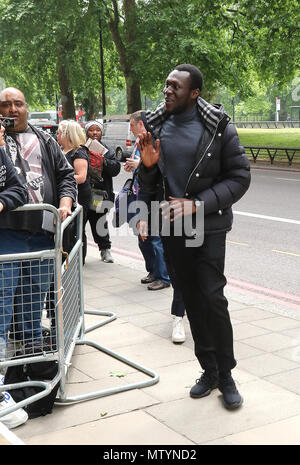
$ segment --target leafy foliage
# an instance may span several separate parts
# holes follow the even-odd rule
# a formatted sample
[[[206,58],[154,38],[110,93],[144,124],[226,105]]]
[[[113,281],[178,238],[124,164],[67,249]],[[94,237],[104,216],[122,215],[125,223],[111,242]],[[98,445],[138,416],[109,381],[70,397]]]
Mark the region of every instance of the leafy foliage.
[[[152,99],[159,98],[166,77],[176,64],[189,62],[198,66],[204,74],[204,98],[213,99],[222,86],[241,99],[262,95],[267,85],[281,89],[292,80],[300,66],[299,0],[189,0],[185,2],[180,0],[73,0],[0,0],[1,75],[8,85],[21,87],[31,105],[45,106],[48,101],[54,104],[56,93],[63,92],[64,85],[84,105],[89,115],[97,114],[101,106],[101,91],[99,41],[99,19],[102,19],[106,89],[127,87],[127,108],[131,111],[141,106],[140,89]],[[263,83],[258,90],[257,82]]]

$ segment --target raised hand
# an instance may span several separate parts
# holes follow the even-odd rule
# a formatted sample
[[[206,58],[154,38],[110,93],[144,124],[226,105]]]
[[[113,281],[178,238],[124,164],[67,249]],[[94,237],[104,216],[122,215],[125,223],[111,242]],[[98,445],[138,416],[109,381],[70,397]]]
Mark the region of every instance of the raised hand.
[[[145,167],[149,168],[154,166],[158,162],[160,155],[160,141],[158,138],[155,142],[155,147],[153,147],[152,142],[152,138],[151,133],[148,132],[143,134],[139,134],[138,146],[141,156],[142,161]]]

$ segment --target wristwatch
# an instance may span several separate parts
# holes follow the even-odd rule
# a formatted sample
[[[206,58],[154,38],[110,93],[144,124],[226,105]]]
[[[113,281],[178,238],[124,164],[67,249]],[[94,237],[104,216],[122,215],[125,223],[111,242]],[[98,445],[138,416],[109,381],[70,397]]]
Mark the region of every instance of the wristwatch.
[[[200,207],[201,203],[201,201],[197,199],[194,199],[193,201],[196,208],[196,210]]]

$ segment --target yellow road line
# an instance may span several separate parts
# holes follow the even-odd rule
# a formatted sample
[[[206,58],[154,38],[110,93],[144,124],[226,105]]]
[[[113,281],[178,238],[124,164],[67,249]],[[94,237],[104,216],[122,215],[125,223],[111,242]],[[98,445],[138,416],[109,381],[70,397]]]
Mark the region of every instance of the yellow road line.
[[[273,248],[272,252],[280,253],[282,254],[286,254],[288,255],[300,257],[300,254],[293,253],[289,252],[282,251],[274,249]]]
[[[250,245],[246,243],[242,243],[228,240],[227,242],[238,245],[247,246],[248,246]]]

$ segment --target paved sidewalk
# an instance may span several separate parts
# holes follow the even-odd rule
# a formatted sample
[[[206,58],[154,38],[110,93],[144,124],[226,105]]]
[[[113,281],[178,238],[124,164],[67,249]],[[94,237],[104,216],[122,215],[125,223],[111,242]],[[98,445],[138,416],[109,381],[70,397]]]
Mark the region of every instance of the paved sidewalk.
[[[235,353],[239,364],[232,372],[245,401],[242,408],[231,412],[224,409],[220,393],[217,389],[208,397],[196,400],[189,397],[189,390],[200,375],[200,368],[195,359],[190,331],[186,320],[187,341],[182,345],[174,345],[171,341],[171,324],[170,309],[172,289],[149,292],[145,285],[140,284],[140,278],[146,274],[142,261],[114,253],[115,264],[106,264],[100,261],[98,251],[89,245],[84,274],[84,297],[86,310],[96,309],[115,312],[118,318],[110,323],[89,333],[86,337],[105,346],[123,356],[157,372],[161,378],[158,383],[149,387],[131,390],[68,406],[55,406],[52,414],[31,420],[13,431],[27,445],[69,444],[102,445],[183,445],[209,444],[213,445],[268,444],[300,444],[300,304],[291,311],[283,305],[273,307],[271,303],[228,286],[226,291],[234,329]],[[76,346],[68,378],[68,395],[90,392],[145,380],[147,376],[131,367],[89,346]],[[98,321],[103,317],[86,314],[86,327]]]

